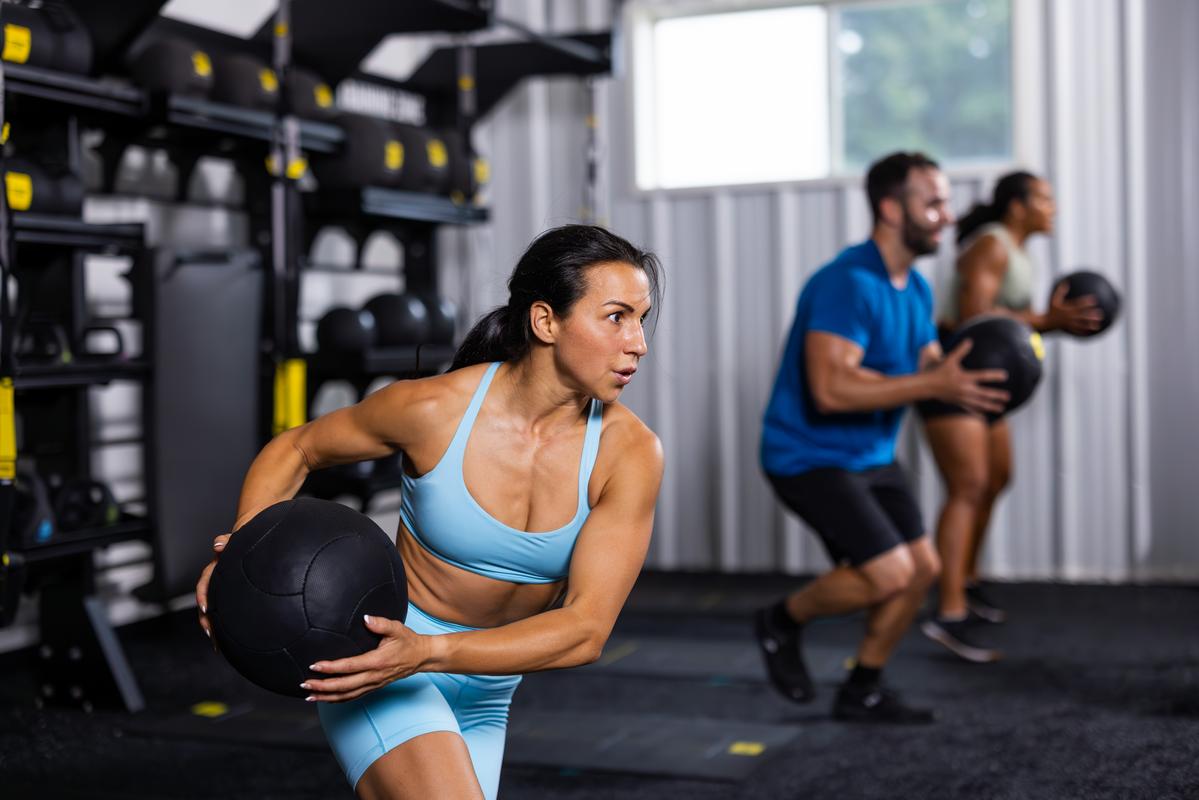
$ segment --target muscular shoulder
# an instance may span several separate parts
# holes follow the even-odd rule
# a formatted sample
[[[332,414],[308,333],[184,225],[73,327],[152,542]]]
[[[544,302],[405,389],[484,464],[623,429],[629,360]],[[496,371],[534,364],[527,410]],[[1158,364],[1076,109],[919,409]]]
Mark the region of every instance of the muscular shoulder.
[[[986,272],[1000,273],[1006,268],[1008,257],[1008,252],[1004,243],[996,236],[992,234],[985,234],[977,237],[959,256],[957,262],[957,269],[964,274],[981,271]]]
[[[871,300],[877,291],[878,277],[867,264],[849,260],[837,260],[822,268],[811,277],[806,290],[812,300],[849,305]]]
[[[386,417],[394,423],[394,427],[404,430],[408,439],[420,436],[422,432],[434,430],[438,423],[450,415],[456,418],[463,414],[488,365],[475,365],[440,375],[423,378],[397,381],[370,395],[361,405],[365,413]]]
[[[604,408],[604,420],[597,466],[601,466],[609,474],[619,468],[636,465],[638,471],[644,470],[651,475],[661,475],[663,456],[661,443],[656,434],[627,407],[619,403],[611,403]]]

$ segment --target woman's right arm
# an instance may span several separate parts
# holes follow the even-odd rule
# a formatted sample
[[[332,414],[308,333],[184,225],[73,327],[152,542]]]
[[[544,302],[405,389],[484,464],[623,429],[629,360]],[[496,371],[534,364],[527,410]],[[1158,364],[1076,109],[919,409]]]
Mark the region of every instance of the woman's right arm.
[[[412,410],[412,384],[405,382],[398,382],[369,396],[355,405],[333,411],[299,427],[279,433],[259,453],[246,474],[239,500],[234,531],[265,508],[294,496],[310,472],[335,465],[381,458],[403,448],[402,431],[411,428],[406,422],[404,412]]]
[[[424,423],[421,417],[436,407],[441,380],[433,379],[425,381],[399,381],[370,395],[356,405],[334,411],[299,427],[277,434],[260,452],[247,472],[240,495],[233,533],[266,507],[291,498],[298,492],[309,472],[329,466],[384,457],[406,446],[407,432],[420,431]],[[216,562],[216,555],[202,572],[195,588],[201,626],[211,635],[206,613],[208,583]],[[213,548],[218,555],[223,549],[231,533],[216,537]]]
[[[1102,322],[1102,314],[1097,307],[1093,295],[1066,300],[1066,286],[1061,286],[1055,291],[1045,312],[1040,314],[1030,308],[1015,310],[996,305],[1007,267],[1007,252],[997,238],[989,235],[981,237],[959,257],[957,265],[960,281],[958,303],[959,323],[982,313],[999,314],[1016,318],[1041,333],[1060,330],[1078,334],[1097,330]]]

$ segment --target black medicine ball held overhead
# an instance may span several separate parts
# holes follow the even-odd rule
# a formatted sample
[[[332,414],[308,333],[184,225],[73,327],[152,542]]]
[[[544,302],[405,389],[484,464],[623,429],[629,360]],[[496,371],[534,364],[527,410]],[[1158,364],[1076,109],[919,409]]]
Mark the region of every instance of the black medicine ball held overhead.
[[[1064,299],[1071,300],[1090,295],[1095,299],[1096,304],[1103,315],[1103,319],[1098,329],[1084,334],[1076,334],[1082,337],[1094,336],[1110,327],[1119,316],[1122,303],[1121,295],[1104,276],[1094,271],[1080,270],[1064,276],[1056,281],[1050,292],[1051,299],[1063,283],[1068,286]]]
[[[263,688],[285,695],[305,697],[299,683],[318,676],[307,668],[316,661],[350,657],[375,649],[380,639],[364,625],[364,614],[404,621],[407,609],[406,577],[400,555],[389,537],[368,517],[338,503],[310,498],[297,498],[266,508],[231,536],[212,573],[208,595],[208,614],[218,649],[238,672]]]

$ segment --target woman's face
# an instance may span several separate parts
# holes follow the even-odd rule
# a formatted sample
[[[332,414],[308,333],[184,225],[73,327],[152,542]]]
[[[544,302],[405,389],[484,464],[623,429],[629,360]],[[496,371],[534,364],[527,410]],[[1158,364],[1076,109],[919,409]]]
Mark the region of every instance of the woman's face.
[[[1037,179],[1031,182],[1029,189],[1029,195],[1025,203],[1026,215],[1025,225],[1029,233],[1051,233],[1053,229],[1056,207],[1051,186],[1048,181]]]
[[[640,360],[648,352],[643,324],[651,308],[651,291],[648,277],[642,269],[623,262],[602,262],[589,267],[586,273],[587,289],[566,317],[558,319],[561,333],[555,340],[555,357],[558,367],[583,393],[607,403],[617,400],[637,369]]]

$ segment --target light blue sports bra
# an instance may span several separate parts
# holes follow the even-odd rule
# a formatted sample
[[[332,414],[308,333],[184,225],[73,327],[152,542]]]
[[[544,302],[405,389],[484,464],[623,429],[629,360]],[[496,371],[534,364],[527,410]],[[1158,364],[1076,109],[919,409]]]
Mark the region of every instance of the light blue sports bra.
[[[403,473],[400,517],[405,527],[423,548],[441,560],[465,570],[491,578],[522,584],[550,583],[566,578],[576,538],[589,514],[588,485],[598,451],[602,424],[603,404],[594,398],[591,403],[579,472],[577,509],[574,519],[555,531],[530,533],[500,523],[482,508],[465,486],[462,469],[466,445],[484,398],[500,363],[496,362],[487,369],[463,417],[447,450],[433,469],[416,479]]]

